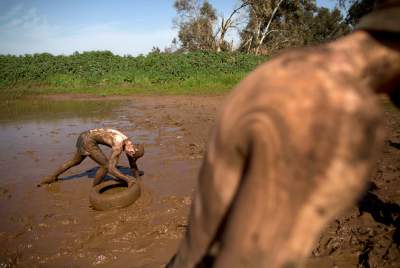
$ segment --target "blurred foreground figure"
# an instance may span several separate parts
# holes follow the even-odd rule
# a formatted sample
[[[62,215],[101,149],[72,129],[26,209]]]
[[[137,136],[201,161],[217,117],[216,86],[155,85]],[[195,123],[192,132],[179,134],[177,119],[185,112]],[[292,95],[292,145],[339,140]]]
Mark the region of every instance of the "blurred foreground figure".
[[[245,78],[232,93],[219,117],[211,138],[198,180],[198,187],[191,212],[188,230],[179,250],[167,266],[177,268],[204,267],[232,268],[237,267],[298,267],[309,254],[324,227],[337,215],[352,204],[365,187],[367,176],[383,137],[383,129],[375,93],[386,93],[398,104],[400,92],[400,0],[386,2],[361,22],[360,29],[341,39],[318,47],[289,51],[261,66]]]

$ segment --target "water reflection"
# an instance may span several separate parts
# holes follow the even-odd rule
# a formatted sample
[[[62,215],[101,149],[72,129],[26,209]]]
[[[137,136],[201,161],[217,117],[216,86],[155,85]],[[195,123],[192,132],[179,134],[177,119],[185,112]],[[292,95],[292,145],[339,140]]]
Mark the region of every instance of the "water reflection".
[[[118,100],[109,100],[105,101],[101,100],[57,100],[57,101],[49,99],[24,99],[20,100],[12,100],[2,101],[0,104],[0,123],[22,121],[28,120],[43,121],[53,120],[77,117],[82,118],[86,118],[95,117],[100,118],[105,116],[110,113],[113,109],[120,106],[124,101]]]
[[[53,171],[55,167],[66,161],[74,154],[76,140],[80,133],[93,128],[114,128],[122,131],[136,142],[144,144],[146,149],[145,157],[139,160],[139,167],[145,171],[146,186],[161,194],[182,193],[186,194],[192,187],[193,181],[187,179],[194,177],[192,174],[199,163],[200,159],[191,159],[186,155],[187,147],[184,143],[184,131],[167,120],[156,120],[158,111],[152,105],[144,106],[128,100],[59,100],[34,99],[30,100],[17,100],[0,103],[0,185],[18,185],[19,190],[22,183],[33,186],[37,184],[43,177]],[[91,173],[86,173],[97,165],[89,159],[78,166],[73,168],[61,176],[69,178],[80,174],[84,174],[77,181],[92,180]],[[129,166],[126,157],[122,156],[118,164],[124,167]],[[110,148],[102,147],[106,155],[110,155]],[[154,124],[148,124],[149,120],[154,120]]]

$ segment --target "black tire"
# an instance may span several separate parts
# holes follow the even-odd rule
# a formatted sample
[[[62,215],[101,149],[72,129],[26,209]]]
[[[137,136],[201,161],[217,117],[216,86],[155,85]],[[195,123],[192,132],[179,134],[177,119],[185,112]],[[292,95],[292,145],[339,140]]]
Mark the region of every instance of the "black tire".
[[[110,188],[118,186],[125,186],[126,188],[126,183],[113,180],[109,180],[101,183],[93,187],[89,197],[89,201],[94,209],[102,211],[126,207],[130,205],[136,201],[140,197],[141,193],[141,189],[139,183],[134,183],[121,192],[113,194],[103,194],[103,192]]]

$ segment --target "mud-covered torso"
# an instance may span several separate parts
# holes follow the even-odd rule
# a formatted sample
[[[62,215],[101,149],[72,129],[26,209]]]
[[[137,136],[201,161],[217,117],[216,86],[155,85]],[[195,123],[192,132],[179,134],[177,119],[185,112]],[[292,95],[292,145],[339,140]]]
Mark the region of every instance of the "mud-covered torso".
[[[359,81],[350,77],[347,73],[328,68],[324,61],[329,61],[332,57],[329,50],[322,50],[309,54],[307,50],[300,50],[289,53],[260,67],[239,84],[236,90],[232,92],[220,119],[223,133],[233,134],[242,140],[247,131],[233,131],[238,129],[245,130],[252,118],[259,120],[259,116],[267,118],[282,135],[285,145],[292,144],[296,149],[305,154],[309,150],[313,149],[323,136],[330,141],[327,150],[321,157],[325,157],[334,145],[332,141],[341,141],[343,137],[336,135],[340,127],[352,127],[357,128],[360,123],[380,128],[380,110],[371,88]],[[349,122],[355,120],[354,125]],[[350,68],[344,65],[343,69]]]
[[[329,53],[320,52],[308,53],[304,50],[296,51],[271,61],[260,67],[241,82],[231,94],[219,118],[210,143],[214,147],[208,153],[212,168],[211,173],[219,174],[218,169],[222,170],[221,175],[209,176],[219,181],[212,184],[225,185],[227,169],[235,170],[239,164],[253,158],[253,153],[259,144],[258,140],[263,140],[268,145],[262,157],[259,153],[253,163],[264,163],[265,170],[259,171],[256,176],[266,181],[272,178],[285,178],[283,184],[299,190],[300,194],[289,197],[297,200],[290,203],[293,207],[287,209],[295,211],[297,205],[308,198],[311,187],[306,186],[322,183],[329,174],[339,165],[343,165],[343,169],[350,174],[356,165],[362,166],[362,171],[373,157],[376,146],[381,140],[382,126],[380,120],[380,111],[372,90],[359,81],[340,73],[340,77],[322,62],[329,57]],[[238,160],[234,156],[236,151],[240,152]],[[264,184],[266,190],[269,184]],[[340,181],[341,175],[336,177]]]
[[[89,132],[88,134],[89,138],[98,143],[98,144],[102,144],[111,147],[121,144],[125,140],[129,138],[119,131],[114,129],[105,129],[101,128],[99,129],[94,129],[87,131]]]
[[[99,128],[97,129],[93,129],[83,132],[79,137],[76,146],[80,153],[84,155],[88,155],[90,150],[92,146],[96,146],[100,144],[110,147],[122,146],[124,140],[129,138],[120,131],[113,129],[109,129]]]

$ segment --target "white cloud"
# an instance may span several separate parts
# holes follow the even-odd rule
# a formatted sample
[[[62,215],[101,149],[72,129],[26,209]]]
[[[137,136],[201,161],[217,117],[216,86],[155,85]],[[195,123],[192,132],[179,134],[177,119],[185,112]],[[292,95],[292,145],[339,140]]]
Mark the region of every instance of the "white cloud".
[[[28,9],[21,6],[15,6],[11,10],[0,17],[0,50],[0,54],[26,54],[47,52],[54,54],[70,54],[76,51],[105,50],[109,50],[116,54],[122,55],[127,54],[135,55],[148,53],[154,45],[162,49],[170,44],[174,36],[176,36],[176,31],[171,29],[162,29],[151,32],[121,30],[123,27],[117,22],[112,22],[94,25],[87,25],[80,27],[64,27],[49,24],[45,17],[41,16],[33,7]]]

